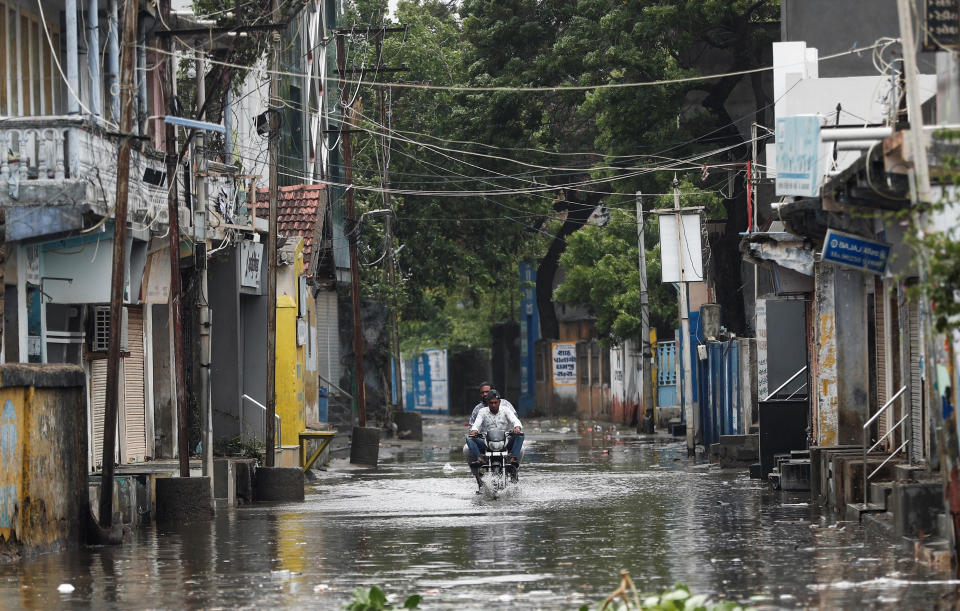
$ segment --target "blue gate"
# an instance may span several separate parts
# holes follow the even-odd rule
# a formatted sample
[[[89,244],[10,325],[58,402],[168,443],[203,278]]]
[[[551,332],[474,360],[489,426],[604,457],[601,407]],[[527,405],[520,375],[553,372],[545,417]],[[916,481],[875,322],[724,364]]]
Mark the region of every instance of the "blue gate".
[[[705,445],[718,442],[721,435],[742,434],[744,428],[741,422],[742,397],[741,390],[740,349],[735,339],[725,342],[708,342],[702,345],[706,350],[706,359],[697,359],[698,377],[700,385],[700,412],[703,441]]]
[[[665,341],[656,343],[657,393],[657,406],[674,406],[678,404],[677,383],[677,354],[675,341]]]

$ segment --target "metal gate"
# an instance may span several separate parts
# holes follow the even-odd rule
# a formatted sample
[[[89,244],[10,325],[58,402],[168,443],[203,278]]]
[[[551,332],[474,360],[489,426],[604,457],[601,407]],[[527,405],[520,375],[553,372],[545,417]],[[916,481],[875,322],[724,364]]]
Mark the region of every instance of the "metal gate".
[[[678,404],[677,381],[677,353],[675,341],[663,341],[656,344],[657,392],[657,406],[674,406]]]

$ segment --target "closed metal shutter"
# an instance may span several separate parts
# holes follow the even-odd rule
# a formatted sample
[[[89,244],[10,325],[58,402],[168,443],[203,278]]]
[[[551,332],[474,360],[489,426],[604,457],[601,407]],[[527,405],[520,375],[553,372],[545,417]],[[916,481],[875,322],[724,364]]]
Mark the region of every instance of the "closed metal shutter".
[[[318,373],[324,378],[320,380],[320,386],[329,388],[329,384],[323,380],[326,379],[338,386],[341,374],[337,292],[333,291],[320,291],[317,295],[316,301],[317,309],[317,347]]]
[[[888,396],[887,368],[886,309],[886,295],[883,281],[878,278],[875,281],[874,303],[875,307],[875,340],[877,409],[881,408],[886,404]],[[891,413],[889,409],[879,418],[879,428],[878,437],[886,434],[891,423],[890,419]]]
[[[102,459],[103,429],[107,375],[107,359],[97,359],[90,361],[90,400],[91,422],[91,448],[92,464],[94,468],[99,468],[103,463]]]
[[[925,420],[923,412],[923,386],[921,362],[922,344],[919,309],[915,300],[910,302],[907,309],[908,315],[909,343],[910,406],[911,440],[908,447],[910,459],[914,462],[922,461],[924,453],[924,424]]]
[[[143,461],[147,454],[145,409],[143,324],[143,307],[127,307],[128,314],[127,327],[127,348],[129,355],[123,358],[123,425],[125,444],[123,462]]]

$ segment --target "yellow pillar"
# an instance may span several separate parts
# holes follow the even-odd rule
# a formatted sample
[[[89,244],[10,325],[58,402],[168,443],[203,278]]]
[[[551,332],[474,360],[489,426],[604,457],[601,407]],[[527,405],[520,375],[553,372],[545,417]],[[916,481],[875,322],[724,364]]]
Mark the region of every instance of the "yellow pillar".
[[[293,297],[286,295],[279,295],[277,299],[276,378],[276,412],[281,418],[281,434],[280,445],[285,446],[298,446],[298,434],[305,428],[305,417],[303,403],[303,349],[297,346],[297,303]]]

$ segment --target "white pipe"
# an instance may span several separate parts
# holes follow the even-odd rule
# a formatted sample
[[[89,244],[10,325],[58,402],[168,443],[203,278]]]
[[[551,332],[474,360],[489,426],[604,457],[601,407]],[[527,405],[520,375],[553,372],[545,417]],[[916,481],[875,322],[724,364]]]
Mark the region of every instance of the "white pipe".
[[[890,136],[894,133],[892,127],[863,127],[859,128],[833,128],[821,129],[821,141],[825,142],[858,140],[879,140]]]
[[[67,105],[68,113],[72,115],[80,113],[80,102],[78,98],[80,94],[78,57],[78,31],[77,0],[66,0],[65,5],[66,39],[66,56],[68,87]]]
[[[87,34],[88,62],[90,77],[90,105],[92,114],[96,116],[102,116],[102,106],[99,41],[99,5],[98,0],[88,0]]]

